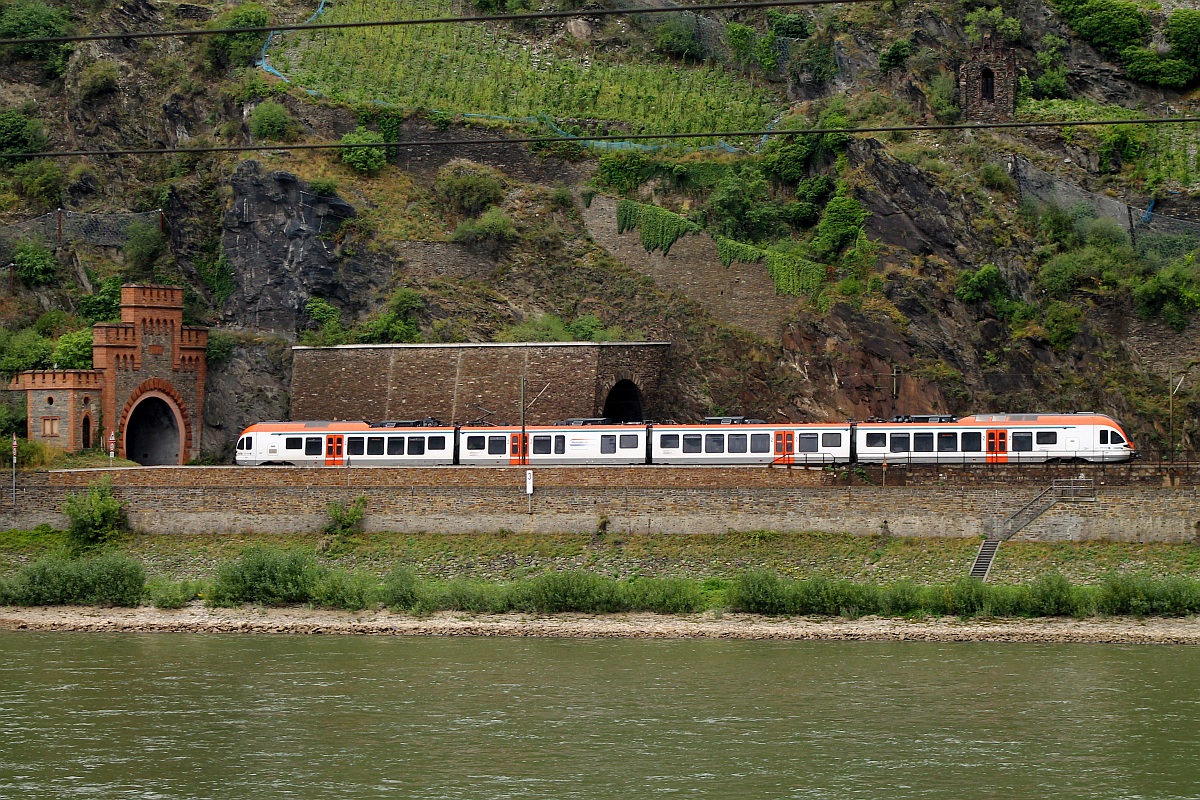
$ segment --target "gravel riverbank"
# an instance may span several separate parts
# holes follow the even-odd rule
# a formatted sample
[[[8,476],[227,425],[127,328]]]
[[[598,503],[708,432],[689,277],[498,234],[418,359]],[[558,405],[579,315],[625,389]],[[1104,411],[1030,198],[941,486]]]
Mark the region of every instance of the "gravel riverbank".
[[[66,607],[0,607],[0,630],[153,633],[157,632],[557,637],[586,638],[692,638],[781,640],[960,641],[1053,643],[1200,644],[1200,618],[1116,618],[1009,620],[961,620],[954,618],[914,620],[887,619],[775,618],[741,614],[660,616],[652,614],[580,615],[471,615],[449,612],[417,617],[383,611],[351,612],[302,608],[209,608],[196,604],[182,609]]]

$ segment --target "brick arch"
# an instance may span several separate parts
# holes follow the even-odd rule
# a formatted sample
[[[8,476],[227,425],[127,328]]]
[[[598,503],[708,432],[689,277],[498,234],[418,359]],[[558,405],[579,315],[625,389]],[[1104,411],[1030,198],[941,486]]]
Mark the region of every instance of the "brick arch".
[[[598,374],[597,387],[597,404],[598,408],[603,405],[604,400],[616,384],[622,380],[628,380],[633,383],[644,396],[645,392],[645,377],[626,368],[619,368],[609,372]]]
[[[189,410],[183,398],[173,385],[160,378],[151,378],[138,385],[133,391],[125,403],[119,417],[121,434],[120,453],[122,457],[126,457],[126,439],[128,420],[133,410],[141,400],[147,396],[157,396],[167,401],[179,414],[182,431],[180,457],[185,461],[192,451],[193,433]]]
[[[609,395],[617,384],[625,380],[633,384],[637,391],[640,399],[643,416],[647,410],[647,395],[646,386],[647,382],[644,376],[627,368],[619,368],[599,374],[597,382],[597,392],[595,402],[595,414],[603,414]]]

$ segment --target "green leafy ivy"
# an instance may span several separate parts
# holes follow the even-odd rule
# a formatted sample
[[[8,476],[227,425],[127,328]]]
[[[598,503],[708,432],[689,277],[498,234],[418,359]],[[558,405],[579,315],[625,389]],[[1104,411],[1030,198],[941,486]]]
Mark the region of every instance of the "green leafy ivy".
[[[699,233],[700,227],[684,217],[656,206],[637,203],[633,201],[623,199],[618,202],[617,216],[618,234],[636,229],[640,232],[642,244],[648,253],[659,249],[666,255],[675,242],[687,233]]]

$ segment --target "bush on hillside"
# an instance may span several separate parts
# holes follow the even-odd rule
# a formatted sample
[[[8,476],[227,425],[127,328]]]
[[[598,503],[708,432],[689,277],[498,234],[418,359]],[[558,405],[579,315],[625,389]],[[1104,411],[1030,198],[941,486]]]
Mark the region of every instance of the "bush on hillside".
[[[120,67],[116,62],[110,60],[94,61],[83,68],[79,72],[78,85],[80,94],[83,99],[93,98],[116,91],[119,85]]]
[[[1174,53],[1162,54],[1152,49],[1141,47],[1129,47],[1121,52],[1121,59],[1127,73],[1131,78],[1148,83],[1174,88],[1183,88],[1192,81],[1200,70],[1200,64],[1173,57]]]
[[[345,134],[340,141],[345,145],[363,145],[341,149],[341,158],[343,162],[359,173],[372,176],[378,173],[386,164],[387,156],[385,147],[370,145],[380,145],[384,143],[383,137],[378,133],[359,127],[356,132]]]
[[[492,207],[476,220],[466,219],[458,225],[450,240],[455,243],[478,246],[491,250],[496,250],[509,244],[517,238],[517,231],[510,217],[498,208]]]
[[[253,65],[257,60],[260,52],[267,39],[266,32],[248,32],[221,34],[207,37],[207,60],[209,68],[213,70]],[[255,3],[246,3],[219,16],[210,26],[215,29],[255,28],[267,26],[270,21],[270,16],[267,10]]]
[[[1021,25],[1019,20],[1006,16],[1003,7],[997,6],[990,8],[981,7],[970,12],[965,16],[966,25],[965,30],[969,43],[978,44],[987,36],[994,36],[1010,43],[1015,43],[1019,41],[1021,36]]]
[[[1141,44],[1150,30],[1149,18],[1136,3],[1129,0],[1056,0],[1056,4],[1062,12],[1071,28],[1084,39],[1110,55],[1118,55],[1126,49]]]
[[[0,38],[11,39],[30,39],[63,36],[69,32],[69,14],[66,10],[48,5],[40,0],[18,0],[12,4],[0,7]],[[69,46],[55,43],[31,43],[12,44],[0,49],[0,56],[5,60],[27,60],[39,63],[48,75],[55,77],[62,73],[70,50]]]
[[[503,175],[496,169],[463,159],[453,159],[438,171],[433,186],[436,194],[458,212],[474,216],[499,203],[504,196],[506,183]]]
[[[18,243],[14,251],[13,260],[18,277],[26,286],[33,287],[48,285],[54,281],[58,267],[58,261],[52,252],[41,243],[33,240],[25,240]]]
[[[54,209],[61,206],[62,193],[65,181],[63,171],[53,159],[34,159],[17,164],[13,169],[13,186],[22,197],[29,202],[30,210],[40,212]]]
[[[25,329],[14,334],[0,328],[0,372],[11,375],[24,370],[49,368],[52,363],[53,344],[32,329]]]
[[[37,151],[43,148],[47,141],[41,121],[23,111],[16,109],[6,109],[0,113],[0,164],[12,163],[15,159],[5,157],[16,153]]]
[[[704,53],[695,21],[689,17],[673,16],[652,31],[652,44],[655,51],[684,61],[697,62],[703,58]]]
[[[907,60],[913,52],[912,43],[905,38],[892,43],[886,51],[880,56],[879,67],[880,71],[886,73],[904,66]]]
[[[167,243],[166,238],[157,223],[141,222],[133,222],[126,228],[126,241],[123,249],[123,253],[130,267],[138,272],[148,272],[166,249]]]
[[[78,331],[65,333],[60,337],[55,345],[51,359],[58,369],[70,369],[87,370],[93,368],[92,350],[93,346],[93,332],[89,327]]]
[[[295,130],[295,124],[287,109],[282,104],[268,100],[258,104],[251,113],[249,120],[249,127],[252,135],[259,138],[280,141],[289,141],[294,138]]]

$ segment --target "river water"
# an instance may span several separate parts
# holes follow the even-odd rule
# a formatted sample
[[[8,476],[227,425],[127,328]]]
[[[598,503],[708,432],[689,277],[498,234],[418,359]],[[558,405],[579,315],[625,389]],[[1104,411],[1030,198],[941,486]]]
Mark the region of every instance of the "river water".
[[[725,798],[1191,798],[1200,797],[1200,648],[1157,646],[515,639],[407,637],[53,634],[0,632],[0,798],[623,798],[666,796]]]

